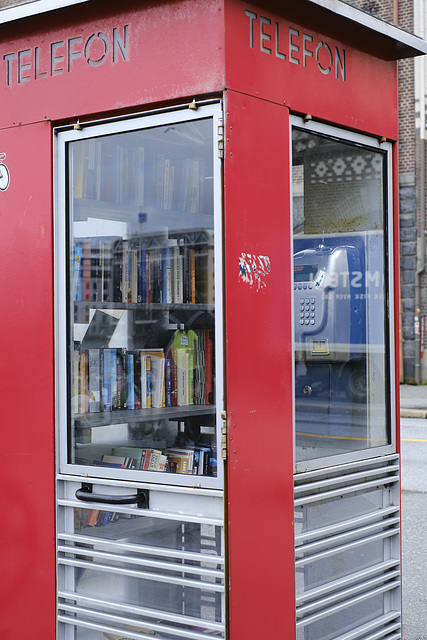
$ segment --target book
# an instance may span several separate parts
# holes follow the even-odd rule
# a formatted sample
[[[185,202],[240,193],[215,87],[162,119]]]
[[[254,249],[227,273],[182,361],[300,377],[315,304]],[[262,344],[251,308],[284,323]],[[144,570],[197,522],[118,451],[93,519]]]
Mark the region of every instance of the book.
[[[83,248],[81,243],[77,242],[74,248],[73,273],[73,300],[78,301],[82,300],[82,262]]]
[[[164,356],[159,356],[151,355],[151,406],[154,408],[160,408],[165,406],[165,361]]]
[[[195,350],[194,383],[194,404],[201,405],[199,404],[204,404],[204,333],[200,331],[196,331],[197,337],[197,347]]]
[[[214,404],[215,400],[214,395],[214,388],[213,384],[214,376],[214,332],[209,330],[204,330],[205,338],[205,351],[204,360],[205,364],[204,381],[204,389],[205,391],[204,404]]]
[[[88,514],[87,521],[87,526],[92,526],[92,527],[96,525],[99,514],[99,510],[95,509],[91,509]]]
[[[163,209],[164,201],[164,193],[165,159],[165,155],[161,153],[155,153],[155,171],[156,199],[156,205],[158,209]]]
[[[111,402],[112,410],[118,409],[118,390],[117,367],[117,349],[115,348],[108,349],[111,353]]]
[[[134,357],[133,353],[129,352],[125,354],[126,369],[127,375],[127,397],[125,407],[131,410],[135,410],[135,378]]]
[[[165,406],[165,373],[164,351],[161,347],[157,349],[148,349],[140,350],[141,363],[144,357],[146,358],[145,381],[147,385],[147,407],[145,408],[150,408],[148,405],[151,402],[150,406],[154,408],[160,408]],[[143,376],[143,365],[141,364],[141,386],[144,384]],[[148,392],[148,381],[150,384],[150,395]]]
[[[171,358],[165,358],[165,407],[172,407],[172,379]]]
[[[197,475],[208,475],[209,471],[209,461],[211,453],[211,448],[208,446],[204,447],[199,445],[200,446],[195,447],[194,454],[194,458],[193,473]]]
[[[88,349],[88,385],[89,407],[89,412],[99,412],[101,409],[101,388],[100,349]]]
[[[139,352],[133,353],[134,365],[134,403],[135,401],[134,408],[137,409],[142,409],[141,402],[141,360]]]
[[[111,385],[112,367],[112,349],[103,349],[103,359],[104,363],[103,370],[102,397],[103,411],[107,412],[112,410],[112,389]]]
[[[160,248],[156,247],[146,248],[147,266],[146,275],[147,300],[148,303],[158,303],[162,302],[162,266],[161,261],[162,257]]]
[[[134,197],[135,205],[141,207],[144,205],[144,191],[145,187],[144,183],[145,177],[145,168],[144,164],[145,160],[145,151],[144,147],[139,147],[134,150],[134,160],[133,164],[135,168],[134,183],[135,194]]]
[[[111,455],[126,458],[132,458],[135,462],[135,468],[140,470],[142,458],[143,453],[143,449],[138,447],[124,446],[120,446],[112,449]]]
[[[121,241],[121,238],[117,236],[105,236],[100,239],[100,250],[101,276],[100,289],[102,293],[101,301],[111,302],[114,301],[114,248],[116,244]]]
[[[121,302],[131,302],[131,295],[130,272],[130,260],[129,241],[124,239],[123,238],[122,245],[122,269],[121,292]]]
[[[79,378],[79,413],[85,413],[89,411],[88,383],[88,356],[86,350],[80,351]]]
[[[140,371],[141,401],[141,408],[151,408],[151,356],[146,355],[142,352],[139,353]]]
[[[136,461],[134,458],[127,456],[121,456],[117,455],[103,455],[101,459],[102,463],[122,468],[136,468]]]
[[[138,297],[138,302],[147,303],[147,262],[146,243],[142,243],[140,247],[139,260],[139,266],[140,288],[140,294]]]
[[[177,406],[185,406],[189,405],[189,362],[187,350],[180,348],[176,350],[175,359],[177,371]]]
[[[177,239],[168,239],[168,240],[161,250],[161,281],[162,285],[161,290],[162,295],[161,302],[171,304],[174,300],[174,284],[173,279],[174,275],[173,260],[175,247],[177,249]]]
[[[147,470],[151,471],[155,471],[159,470],[160,459],[162,455],[162,451],[157,449],[150,449],[150,455]]]
[[[189,302],[195,304],[197,299],[196,292],[196,253],[194,248],[189,249]]]
[[[79,403],[80,383],[79,379],[80,371],[80,346],[78,342],[74,342],[73,359],[72,369],[73,381],[72,404],[74,414],[78,414],[80,407]]]
[[[141,460],[140,469],[144,470],[148,470],[149,460],[150,462],[151,449],[149,448],[144,448],[142,451],[142,455]]]
[[[195,350],[197,347],[197,335],[195,331],[191,330],[188,331],[176,330],[172,342],[172,351],[174,362],[176,366],[177,390],[177,406],[184,406],[194,404],[194,380]]]
[[[113,245],[112,266],[113,288],[113,302],[122,302],[122,294],[123,262],[123,239],[119,238]]]
[[[81,300],[86,301],[91,301],[91,239],[83,239],[82,242],[81,275]]]
[[[101,243],[99,237],[94,237],[90,239],[91,245],[91,300],[97,302],[102,301],[102,294],[101,283],[102,279],[101,272],[101,260],[100,256],[101,248]]]
[[[93,460],[93,465],[102,467],[115,468],[123,469],[127,467],[125,465],[118,461],[115,462],[101,459],[102,460]]]
[[[186,449],[174,448],[170,448],[166,450],[167,459],[169,463],[173,463],[175,467],[174,471],[177,473],[186,474],[192,473],[193,468],[194,454],[193,450]]]
[[[172,247],[172,257],[173,279],[173,302],[181,305],[184,301],[184,256],[183,251],[184,249],[182,237],[179,241],[179,245]]]
[[[167,467],[167,455],[165,454],[161,454],[160,457],[158,467],[158,471],[162,471],[162,472],[166,471]]]
[[[127,384],[127,376],[125,354],[122,349],[118,349],[117,352],[117,406],[118,410],[126,408]]]
[[[138,254],[139,252],[137,244],[133,243],[131,245],[129,263],[130,272],[129,281],[129,291],[128,302],[138,302],[138,291],[139,287],[138,285],[139,263],[139,258]]]
[[[196,302],[202,304],[214,304],[215,292],[215,279],[214,256],[214,247],[210,244],[205,243],[197,246],[194,258],[195,262],[196,298]]]

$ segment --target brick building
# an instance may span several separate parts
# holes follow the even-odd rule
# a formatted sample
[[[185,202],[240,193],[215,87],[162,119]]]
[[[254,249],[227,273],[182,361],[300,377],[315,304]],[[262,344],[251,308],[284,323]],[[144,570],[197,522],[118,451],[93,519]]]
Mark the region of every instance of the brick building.
[[[427,355],[423,357],[425,338],[424,319],[427,315],[427,278],[425,236],[426,223],[425,190],[425,144],[426,62],[424,57],[400,60],[399,68],[399,170],[401,286],[401,381],[409,383],[420,383],[427,380]],[[427,12],[424,0],[348,0],[348,3],[381,19],[392,23],[425,39],[426,34]]]

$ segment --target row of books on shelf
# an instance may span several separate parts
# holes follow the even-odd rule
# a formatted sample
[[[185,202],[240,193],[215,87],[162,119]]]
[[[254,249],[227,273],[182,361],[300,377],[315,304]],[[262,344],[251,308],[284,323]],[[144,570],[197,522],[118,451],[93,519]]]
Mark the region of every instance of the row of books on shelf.
[[[155,204],[157,208],[165,210],[177,210],[190,213],[199,213],[202,209],[204,196],[209,197],[211,178],[206,175],[206,162],[200,157],[185,158],[177,162],[163,152],[151,153],[149,159],[144,146],[127,146],[120,143],[119,138],[104,138],[83,140],[73,145],[73,197],[79,199],[92,199],[107,202],[142,207],[149,202]]]
[[[163,246],[151,246],[140,237],[129,240],[113,236],[76,239],[74,244],[73,259],[73,301],[144,303],[159,303],[214,304],[214,253],[213,246],[206,244],[190,245],[186,243],[184,238],[168,239]]]
[[[105,348],[81,349],[80,343],[74,343],[73,372],[73,414],[104,412],[127,409],[131,410],[209,404],[214,404],[214,355],[213,332],[208,330],[175,330],[170,347],[166,349],[143,349],[131,351],[119,348]]]
[[[112,468],[133,469],[148,471],[157,471],[171,473],[212,476],[216,474],[216,446],[200,446],[188,448],[171,447],[164,449],[132,447],[118,447],[112,450],[111,454],[102,455],[101,460],[93,460],[93,465]]]
[[[158,152],[154,154],[154,183],[156,187],[156,205],[159,209],[168,210],[176,210],[191,213],[199,213],[203,211],[204,198],[212,194],[210,188],[213,179],[206,175],[206,164],[202,158],[198,157],[186,158],[176,163],[166,154]]]
[[[121,204],[133,204],[137,206],[144,206],[145,173],[144,169],[145,161],[145,147],[137,146],[130,147],[114,143],[111,137],[81,140],[72,145],[73,189],[74,198],[94,199]]]

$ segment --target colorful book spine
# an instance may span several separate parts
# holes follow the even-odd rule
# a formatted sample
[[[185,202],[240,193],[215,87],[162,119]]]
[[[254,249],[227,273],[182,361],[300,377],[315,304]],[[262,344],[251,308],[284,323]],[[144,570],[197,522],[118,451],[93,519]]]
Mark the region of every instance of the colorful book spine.
[[[73,273],[73,301],[82,301],[82,261],[83,249],[80,244],[76,244],[74,250]]]
[[[131,410],[135,410],[135,378],[134,359],[134,355],[131,353],[127,353],[126,356],[127,383],[127,408]]]
[[[112,389],[111,385],[112,365],[112,356],[111,349],[105,349],[104,352],[103,382],[103,395],[102,393],[103,401],[103,409],[105,412],[112,411]]]
[[[151,384],[151,358],[150,356],[146,356],[146,405],[147,409],[152,407]]]
[[[101,381],[100,358],[100,349],[89,349],[88,355],[89,363],[88,380],[89,412],[99,412],[101,408]]]
[[[146,262],[147,258],[146,251],[146,244],[142,243],[140,251],[140,270],[141,302],[146,304],[147,300],[147,266]]]
[[[172,380],[171,361],[168,357],[165,361],[165,407],[172,407]]]

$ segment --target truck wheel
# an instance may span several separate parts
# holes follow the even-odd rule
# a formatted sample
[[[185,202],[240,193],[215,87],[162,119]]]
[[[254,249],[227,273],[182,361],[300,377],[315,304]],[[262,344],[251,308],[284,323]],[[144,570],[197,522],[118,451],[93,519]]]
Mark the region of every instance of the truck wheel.
[[[366,401],[367,394],[366,371],[366,363],[363,361],[358,363],[353,363],[347,366],[344,371],[343,378],[344,388],[348,397],[355,402],[361,403]]]

